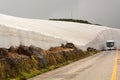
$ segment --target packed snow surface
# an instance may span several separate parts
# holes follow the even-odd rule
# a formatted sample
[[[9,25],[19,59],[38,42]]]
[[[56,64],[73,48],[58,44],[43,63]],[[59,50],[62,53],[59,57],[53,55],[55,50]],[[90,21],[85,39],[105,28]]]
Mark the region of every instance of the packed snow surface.
[[[0,14],[0,47],[9,47],[13,45],[13,46],[17,46],[21,44],[28,45],[34,45],[43,48],[47,49],[48,48],[53,46],[57,46],[61,45],[61,43],[71,42],[80,47],[82,47],[86,48],[90,46],[90,47],[101,48],[105,45],[105,41],[110,40],[108,39],[113,39],[117,42],[119,42],[119,36],[120,32],[119,29],[115,29],[102,26],[92,25],[88,24],[76,23],[71,22],[55,21],[45,20],[33,19],[29,19],[16,17]]]

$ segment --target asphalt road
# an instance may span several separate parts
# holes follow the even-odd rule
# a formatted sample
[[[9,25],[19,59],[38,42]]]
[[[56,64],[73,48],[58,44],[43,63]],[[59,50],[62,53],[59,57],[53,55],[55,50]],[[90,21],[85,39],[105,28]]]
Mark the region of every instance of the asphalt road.
[[[40,75],[30,79],[31,80],[120,80],[120,56],[119,54],[120,52],[118,52],[118,58],[115,57],[117,57],[116,55],[116,51],[104,51],[89,57],[75,62],[68,65],[54,70]],[[117,63],[116,65],[115,62]],[[111,78],[114,77],[113,79]],[[116,61],[114,60],[116,59]]]

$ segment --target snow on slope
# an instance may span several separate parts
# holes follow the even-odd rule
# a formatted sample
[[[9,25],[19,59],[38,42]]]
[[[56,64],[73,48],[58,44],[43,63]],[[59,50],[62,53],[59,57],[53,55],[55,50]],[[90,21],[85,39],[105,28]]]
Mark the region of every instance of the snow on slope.
[[[102,42],[103,38],[97,36],[99,35],[101,36],[104,34],[100,35],[101,32],[105,33],[104,35],[109,35],[109,37],[111,33],[107,34],[108,33],[104,31],[111,31],[111,30],[116,33],[116,30],[118,29],[114,29],[106,27],[93,25],[86,24],[74,23],[70,22],[54,21],[45,20],[33,19],[29,19],[14,17],[1,14],[0,15],[0,43],[0,47],[9,47],[11,45],[18,45],[22,43],[22,44],[27,45],[34,45],[38,46],[42,48],[49,48],[51,46],[56,46],[62,44],[60,43],[72,42],[77,45],[80,46],[88,47],[89,46],[96,47],[94,44],[96,40],[96,43],[101,40],[102,44],[101,42],[99,45],[103,44],[101,45],[105,44]],[[7,30],[6,32],[10,32],[6,34],[9,36],[1,36],[7,33],[1,31],[4,31]],[[2,30],[3,28],[7,28],[3,30]],[[97,46],[98,49],[100,47],[98,46]],[[98,37],[99,39],[96,38]],[[17,36],[14,36],[15,35]]]

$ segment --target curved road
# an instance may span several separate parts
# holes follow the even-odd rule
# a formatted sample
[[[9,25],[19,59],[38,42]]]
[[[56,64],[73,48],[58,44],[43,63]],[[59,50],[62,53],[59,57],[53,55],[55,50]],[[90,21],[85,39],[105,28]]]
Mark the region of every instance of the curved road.
[[[29,80],[120,80],[120,68],[119,70],[120,64],[120,60],[119,51],[118,54],[118,58],[116,59],[117,64],[115,64],[116,52],[117,51],[104,51],[89,57],[75,62],[61,68],[56,69],[52,71],[45,73],[30,79]],[[112,75],[116,72],[118,73],[113,77],[116,77],[117,79],[114,78],[112,79]],[[116,65],[117,67],[117,68],[115,67]]]

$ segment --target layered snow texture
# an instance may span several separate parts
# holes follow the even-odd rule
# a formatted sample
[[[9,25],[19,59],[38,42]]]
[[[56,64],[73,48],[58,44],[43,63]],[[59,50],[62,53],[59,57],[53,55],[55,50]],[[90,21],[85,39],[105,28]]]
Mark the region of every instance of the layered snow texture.
[[[62,43],[64,44],[68,42],[72,42],[73,43],[80,48],[85,49],[88,47],[91,47],[99,49],[103,49],[107,40],[115,40],[116,46],[119,47],[120,47],[120,30],[118,29],[110,28],[101,26],[85,24],[69,22],[55,21],[44,20],[34,19],[29,19],[14,17],[1,14],[0,15],[0,47],[3,47],[7,48],[11,46],[17,46],[21,44],[28,46],[30,45],[34,45],[40,47],[44,49],[48,49],[50,47],[58,46],[62,44]]]

